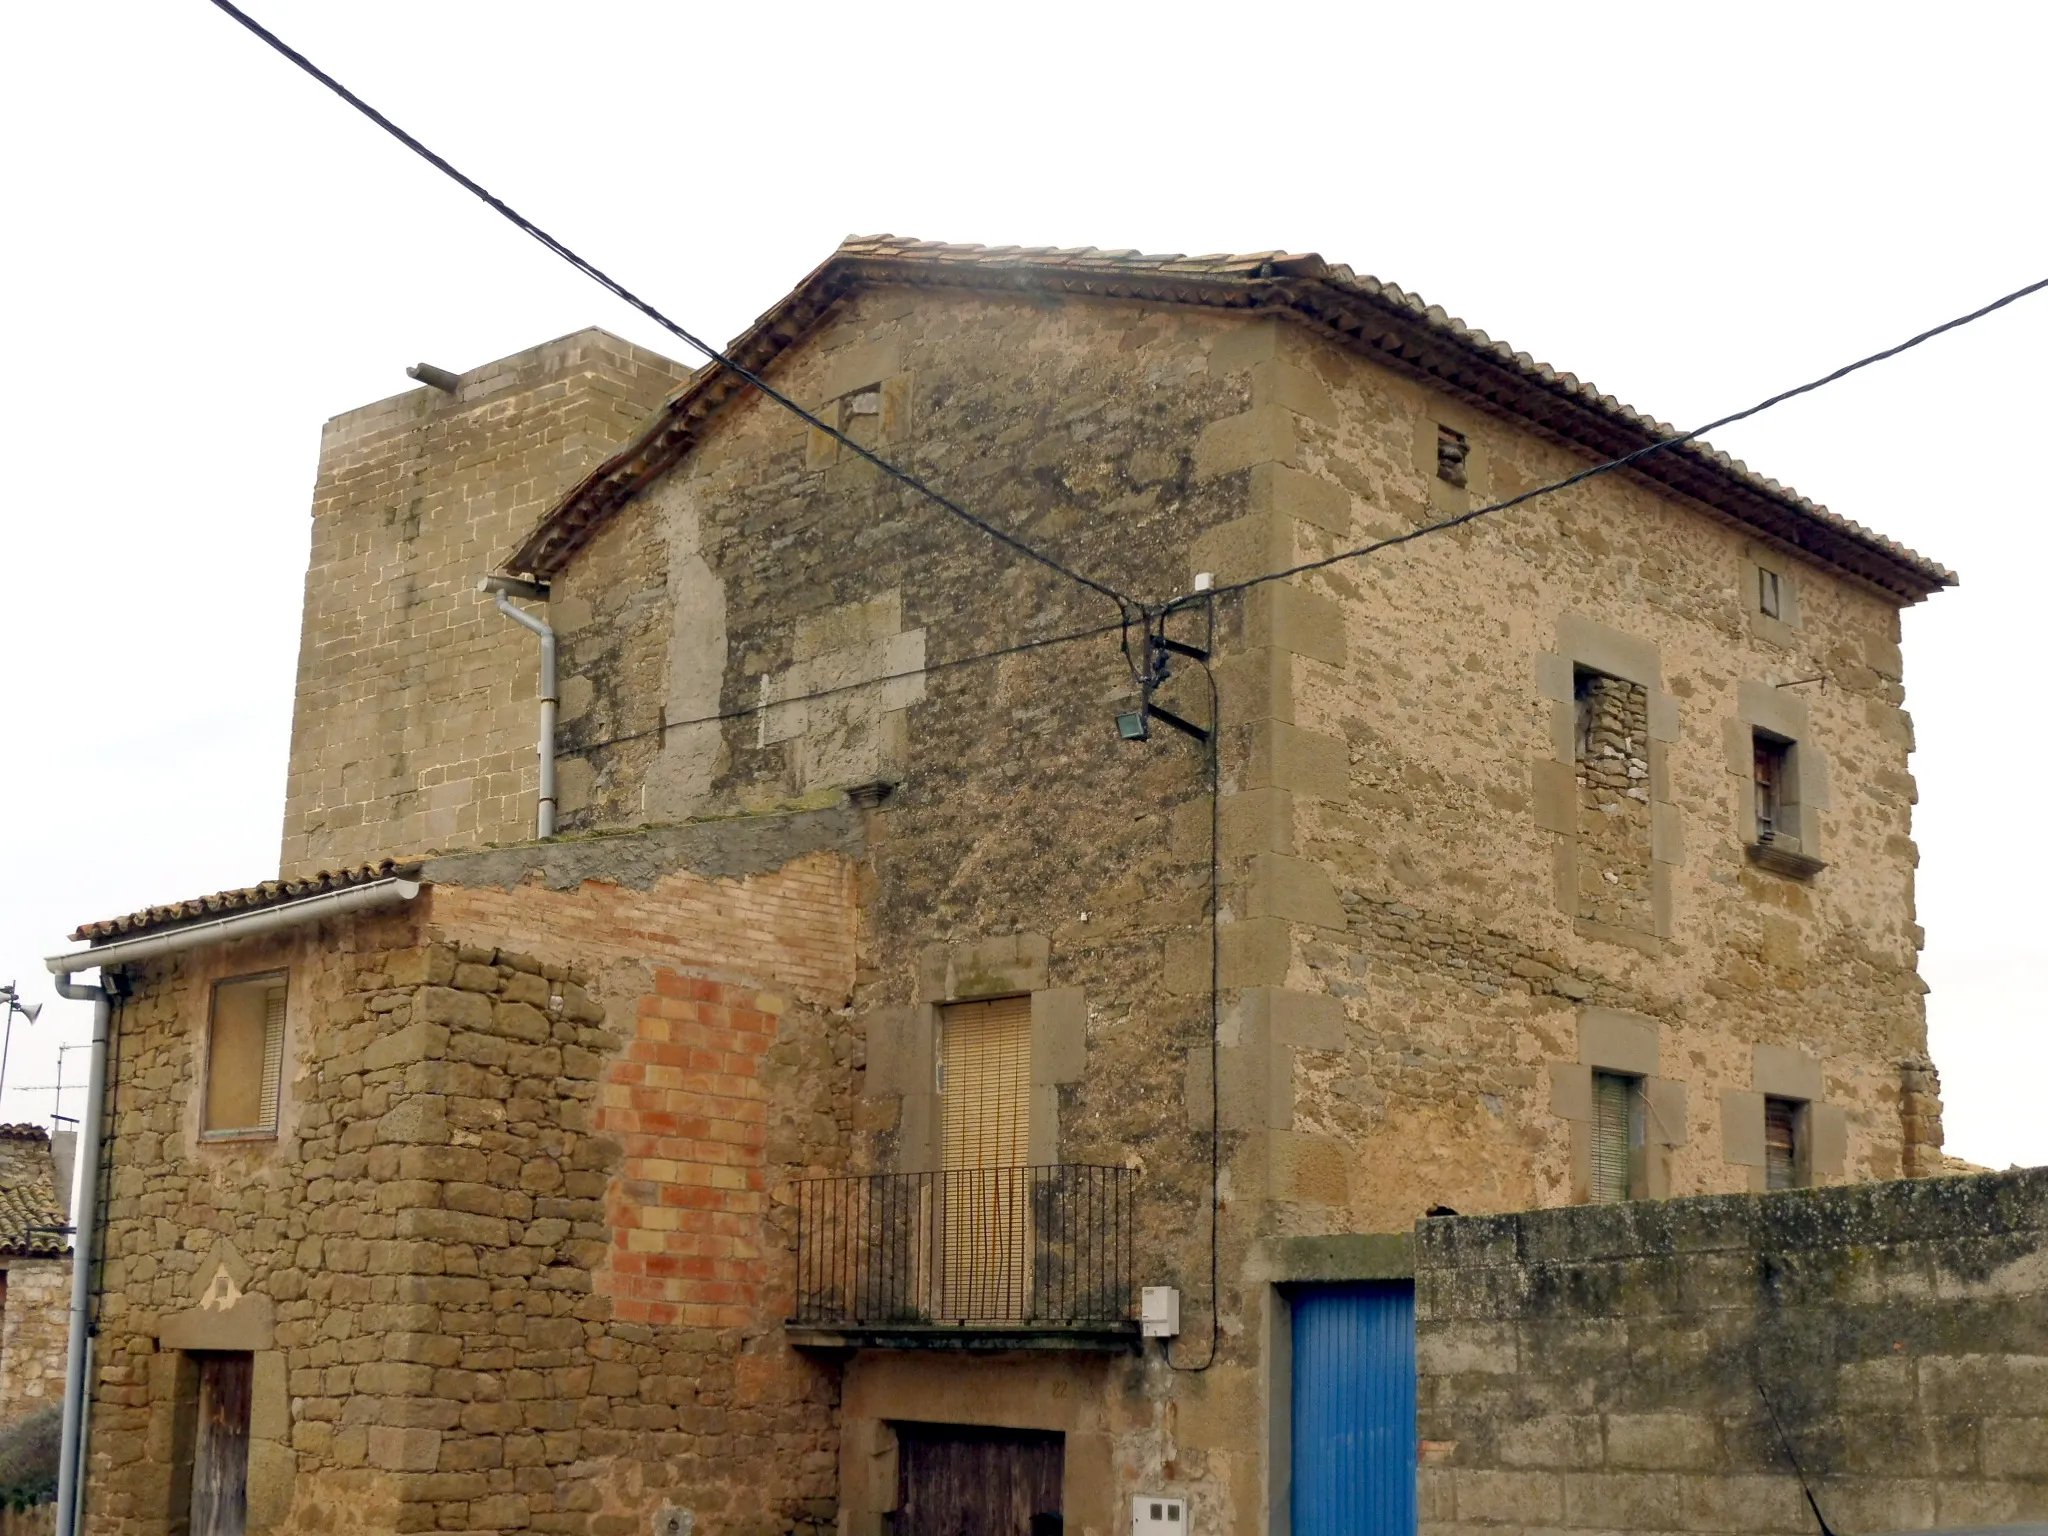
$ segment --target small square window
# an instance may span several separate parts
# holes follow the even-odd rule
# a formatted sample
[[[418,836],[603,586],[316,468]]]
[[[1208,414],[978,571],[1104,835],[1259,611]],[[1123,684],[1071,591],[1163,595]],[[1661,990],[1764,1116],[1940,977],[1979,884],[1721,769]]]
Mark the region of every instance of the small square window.
[[[1774,619],[1782,619],[1782,596],[1780,575],[1775,571],[1759,567],[1758,572],[1759,583],[1758,600],[1759,611],[1765,616]]]
[[[263,1136],[276,1134],[288,979],[281,973],[218,982],[213,993],[207,1044],[202,1134],[211,1137]]]
[[[1437,474],[1439,478],[1456,487],[1465,487],[1467,483],[1467,464],[1469,453],[1469,443],[1465,435],[1447,426],[1438,425]]]

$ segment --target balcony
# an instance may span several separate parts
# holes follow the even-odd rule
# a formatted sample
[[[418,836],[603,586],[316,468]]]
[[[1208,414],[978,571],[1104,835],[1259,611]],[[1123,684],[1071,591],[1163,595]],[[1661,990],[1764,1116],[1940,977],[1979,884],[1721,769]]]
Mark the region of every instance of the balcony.
[[[1134,1172],[1121,1166],[1053,1165],[805,1180],[795,1186],[798,1222],[796,1308],[787,1325],[793,1342],[814,1347],[1113,1349],[1131,1346],[1138,1337],[1133,1280]]]

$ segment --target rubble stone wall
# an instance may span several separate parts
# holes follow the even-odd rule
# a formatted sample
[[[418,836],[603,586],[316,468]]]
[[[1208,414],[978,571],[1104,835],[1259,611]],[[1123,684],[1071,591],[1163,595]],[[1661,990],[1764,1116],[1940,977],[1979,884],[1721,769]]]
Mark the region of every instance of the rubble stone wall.
[[[72,1268],[68,1258],[16,1258],[0,1259],[5,1275],[5,1313],[0,1315],[0,1423],[61,1403],[65,1380]]]
[[[688,1512],[699,1532],[759,1536],[828,1528],[836,1507],[836,1374],[783,1343],[791,1271],[789,1179],[845,1166],[857,1045],[839,1008],[851,986],[850,875],[818,870],[841,855],[815,853],[799,868],[718,879],[671,868],[640,889],[593,881],[585,925],[562,921],[570,902],[539,879],[508,887],[433,885],[410,907],[156,962],[117,1018],[110,1202],[88,1516],[95,1533],[153,1536],[175,1529],[189,1477],[190,1349],[250,1348],[256,1363],[249,1498],[251,1531],[528,1531],[640,1536],[666,1507]],[[275,1140],[201,1144],[194,1115],[212,982],[280,967],[288,972],[286,1100]],[[692,949],[693,916],[711,899],[782,943],[724,959]],[[841,957],[788,983],[744,969],[762,952]],[[532,947],[494,945],[494,924]]]

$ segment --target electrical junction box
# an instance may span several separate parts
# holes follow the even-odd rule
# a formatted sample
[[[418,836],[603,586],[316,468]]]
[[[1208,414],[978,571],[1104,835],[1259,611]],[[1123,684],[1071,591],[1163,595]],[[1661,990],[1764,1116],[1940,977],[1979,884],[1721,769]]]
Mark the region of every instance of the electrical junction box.
[[[1186,1536],[1186,1504],[1184,1499],[1142,1494],[1133,1498],[1133,1536]]]
[[[1142,1287],[1141,1292],[1141,1333],[1144,1338],[1171,1338],[1180,1334],[1180,1299],[1178,1289],[1171,1287]]]

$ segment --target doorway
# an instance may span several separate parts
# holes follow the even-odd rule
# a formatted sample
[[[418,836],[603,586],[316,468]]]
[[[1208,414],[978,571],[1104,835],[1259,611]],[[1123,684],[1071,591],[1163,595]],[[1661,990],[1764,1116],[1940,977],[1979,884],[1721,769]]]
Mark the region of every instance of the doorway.
[[[1417,1529],[1417,1391],[1413,1284],[1403,1281],[1301,1287],[1289,1295],[1292,1313],[1291,1502],[1293,1536],[1413,1536]]]
[[[247,1352],[196,1352],[198,1386],[190,1500],[190,1536],[245,1536],[246,1514],[254,1355]]]
[[[1059,1536],[1063,1526],[1064,1437],[1060,1433],[914,1423],[896,1425],[898,1449],[898,1495],[893,1530],[896,1536]]]

